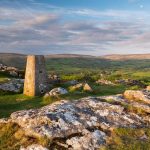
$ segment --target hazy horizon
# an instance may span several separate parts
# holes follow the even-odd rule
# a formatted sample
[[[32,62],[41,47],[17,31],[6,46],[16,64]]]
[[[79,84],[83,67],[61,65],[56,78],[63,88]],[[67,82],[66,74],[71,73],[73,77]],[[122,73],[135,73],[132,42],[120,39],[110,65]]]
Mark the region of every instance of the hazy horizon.
[[[35,0],[0,0],[0,52],[6,53],[41,54],[45,55],[50,54],[77,54],[97,56],[117,54],[145,54],[150,53],[150,45],[149,41],[150,35],[150,1],[148,0],[74,0]]]

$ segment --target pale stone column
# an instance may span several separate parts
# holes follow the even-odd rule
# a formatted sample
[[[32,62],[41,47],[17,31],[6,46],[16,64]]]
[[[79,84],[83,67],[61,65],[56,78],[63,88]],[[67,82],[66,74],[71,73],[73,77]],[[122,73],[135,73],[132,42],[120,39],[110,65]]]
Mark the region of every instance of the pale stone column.
[[[49,87],[48,78],[47,73],[45,67],[45,61],[44,56],[39,55],[35,56],[37,55],[29,55],[27,58],[26,71],[25,76],[24,91],[23,93],[28,96],[37,96],[43,94],[48,91]]]

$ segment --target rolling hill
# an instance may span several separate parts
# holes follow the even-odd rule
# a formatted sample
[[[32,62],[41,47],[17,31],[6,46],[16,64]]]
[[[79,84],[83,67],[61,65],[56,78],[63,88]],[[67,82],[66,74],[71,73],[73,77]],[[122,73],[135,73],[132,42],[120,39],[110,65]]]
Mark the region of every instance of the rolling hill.
[[[115,54],[111,55],[106,55],[101,57],[107,59],[112,60],[137,60],[146,59],[150,59],[150,54],[132,54],[124,55]]]
[[[58,54],[54,55],[47,55],[45,56],[46,60],[46,64],[47,68],[48,71],[64,72],[73,72],[90,71],[109,70],[120,70],[118,69],[128,70],[132,69],[139,70],[150,70],[150,54],[142,54],[136,55],[138,54],[128,55],[108,55],[99,57],[86,55],[66,54]],[[26,59],[26,55],[20,54],[14,54],[0,53],[0,63],[2,63],[6,65],[11,66],[17,67],[21,69],[25,69]]]

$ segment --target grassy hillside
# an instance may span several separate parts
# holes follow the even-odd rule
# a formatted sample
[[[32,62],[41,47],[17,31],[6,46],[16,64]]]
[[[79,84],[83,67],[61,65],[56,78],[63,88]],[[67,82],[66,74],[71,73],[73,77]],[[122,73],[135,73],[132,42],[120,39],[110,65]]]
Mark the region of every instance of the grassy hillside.
[[[46,63],[48,71],[65,72],[70,72],[87,71],[111,70],[118,70],[122,69],[128,71],[136,70],[149,71],[150,69],[150,59],[144,59],[144,58],[148,58],[147,57],[143,57],[143,55],[138,55],[138,57],[133,57],[132,55],[123,55],[117,57],[118,59],[124,56],[125,57],[129,59],[127,60],[115,60],[105,59],[108,57],[98,57],[82,55],[47,55],[46,58]],[[25,55],[17,54],[12,54],[0,53],[0,63],[3,63],[9,66],[20,67],[18,68],[24,69],[25,67],[26,61],[26,57]],[[135,58],[140,58],[139,57],[143,59],[137,59]]]
[[[25,67],[26,60],[26,56],[21,54],[13,54],[9,53],[11,54],[7,53],[0,53],[0,63],[2,63],[6,65],[16,67],[22,69],[26,68]]]
[[[150,59],[150,53],[148,54],[133,54],[121,55],[117,54],[111,55],[107,55],[103,56],[103,58],[113,60],[130,60],[128,59],[133,60],[133,59],[136,60],[149,59]]]
[[[80,58],[50,58],[46,59],[47,68],[50,72],[51,70],[58,71],[64,71],[64,72],[68,71],[72,72],[77,71],[90,70],[94,71],[98,70],[121,70],[119,69],[128,70],[150,70],[150,60],[135,60],[117,61],[113,61],[105,59],[93,58],[82,58],[78,57]]]

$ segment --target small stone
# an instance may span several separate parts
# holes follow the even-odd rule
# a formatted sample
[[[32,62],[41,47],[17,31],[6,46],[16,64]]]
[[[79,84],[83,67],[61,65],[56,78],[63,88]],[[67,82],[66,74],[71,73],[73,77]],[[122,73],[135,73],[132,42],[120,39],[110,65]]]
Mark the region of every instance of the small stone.
[[[143,101],[144,102],[150,104],[150,99],[149,95],[150,93],[145,93],[147,92],[143,91],[135,90],[137,91],[133,90],[126,90],[123,95],[125,96],[123,97],[129,100]]]
[[[50,96],[54,96],[67,94],[68,92],[66,89],[60,87],[52,89],[49,93]]]
[[[44,96],[44,98],[46,98],[50,97],[49,93],[46,93]]]
[[[8,81],[10,82],[0,84],[0,90],[9,92],[13,92],[17,93],[20,92],[23,87],[23,80],[21,79],[16,79],[12,80]]]
[[[90,88],[89,84],[86,83],[83,88],[84,91],[87,91],[92,92],[93,91],[91,87]]]
[[[67,84],[74,85],[78,84],[78,81],[74,80],[70,80],[72,81],[68,81]]]
[[[82,83],[78,83],[80,84],[77,84],[73,86],[70,87],[71,92],[72,91],[79,90],[83,88],[83,84]]]
[[[147,89],[145,90],[150,91],[150,85],[145,88]]]
[[[101,79],[99,79],[99,80],[95,82],[98,84],[111,85],[116,85],[112,82],[107,80]]]

